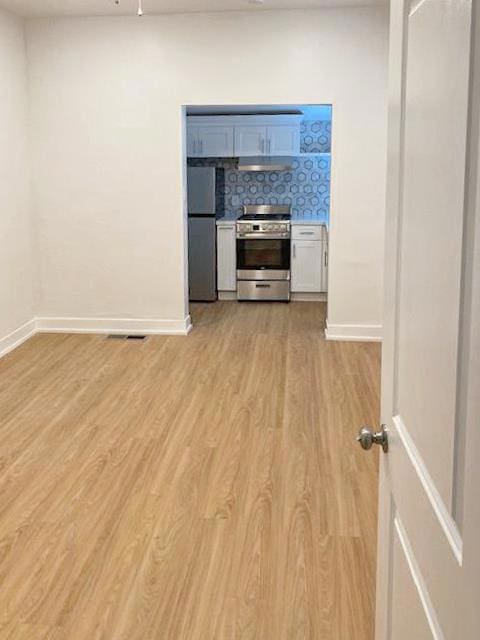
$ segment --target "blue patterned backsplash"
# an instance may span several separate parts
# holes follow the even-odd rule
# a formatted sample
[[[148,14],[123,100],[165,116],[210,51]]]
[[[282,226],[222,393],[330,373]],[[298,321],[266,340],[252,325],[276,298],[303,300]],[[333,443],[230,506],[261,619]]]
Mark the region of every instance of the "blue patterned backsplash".
[[[292,204],[292,215],[305,219],[319,214],[328,215],[330,206],[330,156],[306,157],[297,156],[294,160],[290,171],[265,172],[240,172],[237,168],[237,159],[223,158],[188,159],[188,166],[213,166],[224,169],[224,178],[217,183],[217,199],[224,202],[225,213],[241,213],[242,204]],[[331,121],[304,121],[301,126],[301,153],[324,153],[330,151],[331,137]]]
[[[301,153],[306,153],[331,152],[331,121],[303,121],[301,124]]]

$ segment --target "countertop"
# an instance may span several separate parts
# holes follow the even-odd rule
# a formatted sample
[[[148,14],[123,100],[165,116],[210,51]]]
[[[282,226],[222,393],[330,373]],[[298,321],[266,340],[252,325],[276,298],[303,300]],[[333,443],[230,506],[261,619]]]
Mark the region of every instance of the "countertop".
[[[320,213],[313,216],[309,217],[302,218],[293,216],[291,220],[291,225],[323,225],[328,227],[329,219],[328,214]]]
[[[216,222],[217,226],[228,226],[234,223],[235,223],[239,216],[239,214],[235,212],[229,212],[220,218],[217,218]]]
[[[293,216],[291,219],[291,225],[324,225],[328,227],[328,221],[329,223],[328,215],[324,213],[320,213],[305,218]],[[229,226],[236,222],[236,221],[241,214],[234,212],[228,212],[222,217],[217,219],[216,222],[217,226]]]

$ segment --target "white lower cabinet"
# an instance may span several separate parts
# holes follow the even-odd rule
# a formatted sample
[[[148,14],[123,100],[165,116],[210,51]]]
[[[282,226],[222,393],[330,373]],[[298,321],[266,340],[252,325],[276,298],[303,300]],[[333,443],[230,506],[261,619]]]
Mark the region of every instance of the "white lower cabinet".
[[[235,221],[230,224],[225,223],[217,225],[217,287],[218,291],[236,291],[236,230]]]
[[[328,262],[327,249],[327,241],[322,227],[313,228],[309,227],[294,227],[292,231],[291,270],[291,291],[294,293],[319,293],[327,291],[327,266]],[[304,239],[310,236],[315,239]]]
[[[322,244],[322,271],[321,288],[320,292],[327,292],[328,288],[328,244],[327,240],[323,240],[321,244]]]

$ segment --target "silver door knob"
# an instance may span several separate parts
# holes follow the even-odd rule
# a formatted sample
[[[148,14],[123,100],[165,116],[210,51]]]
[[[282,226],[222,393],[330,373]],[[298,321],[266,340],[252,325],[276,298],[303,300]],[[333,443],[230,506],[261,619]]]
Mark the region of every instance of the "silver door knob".
[[[373,430],[366,426],[361,428],[358,434],[357,439],[361,446],[365,450],[370,450],[374,444],[380,445],[385,453],[389,452],[388,451],[388,434],[386,426],[382,424],[380,432],[373,432]]]

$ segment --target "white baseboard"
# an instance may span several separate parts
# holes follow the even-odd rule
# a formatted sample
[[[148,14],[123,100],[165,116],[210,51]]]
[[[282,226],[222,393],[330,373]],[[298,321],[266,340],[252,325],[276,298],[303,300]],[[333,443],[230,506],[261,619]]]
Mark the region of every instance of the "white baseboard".
[[[218,291],[218,299],[221,300],[237,300],[237,292],[235,291]]]
[[[96,334],[163,335],[188,335],[193,327],[190,316],[187,316],[183,321],[167,320],[84,318],[34,318],[0,340],[0,358],[13,350],[37,333],[63,333]]]
[[[162,335],[187,335],[192,329],[191,317],[187,316],[184,320],[140,319],[96,318],[55,318],[41,317],[36,319],[36,331],[43,333],[78,333],[121,334]]]
[[[327,340],[348,341],[361,341],[380,342],[382,339],[382,325],[358,325],[336,324],[330,324],[327,319],[326,323],[325,336]]]
[[[22,344],[36,333],[36,323],[35,319],[32,319],[9,334],[0,339],[0,357],[2,357]]]

